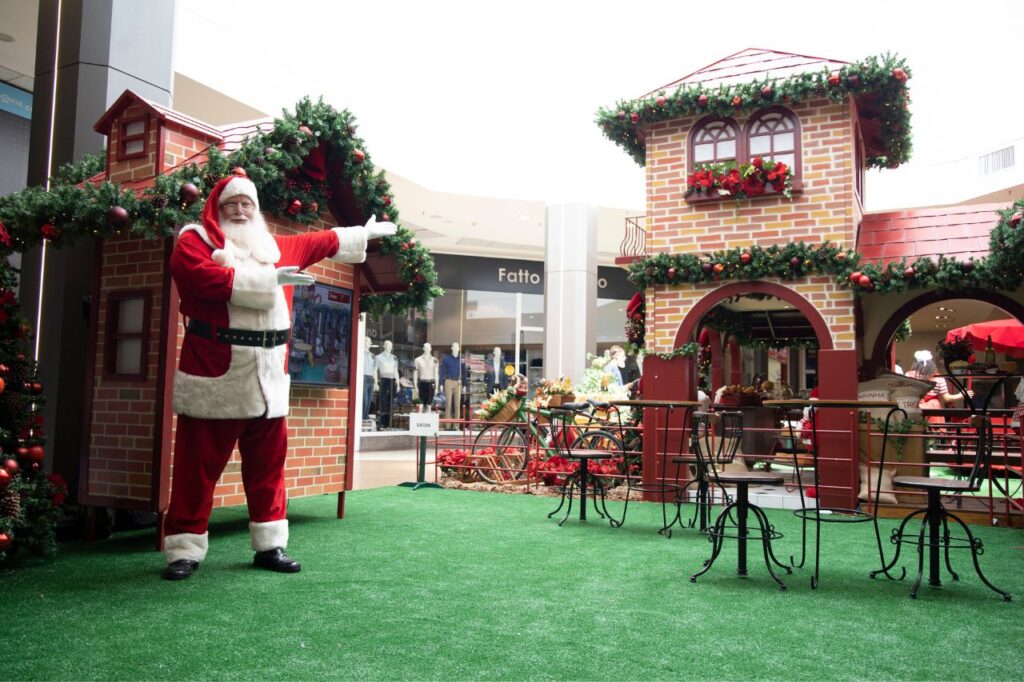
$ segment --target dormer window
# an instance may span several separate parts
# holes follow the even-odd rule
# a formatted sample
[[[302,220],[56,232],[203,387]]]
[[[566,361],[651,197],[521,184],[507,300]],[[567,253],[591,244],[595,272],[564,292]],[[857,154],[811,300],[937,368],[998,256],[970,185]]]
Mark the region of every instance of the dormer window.
[[[124,160],[146,156],[148,152],[149,124],[147,115],[142,117],[122,121],[120,125],[117,160]]]
[[[691,157],[692,163],[725,163],[737,161],[738,145],[738,126],[732,121],[728,119],[711,119],[701,122],[695,129],[692,138],[692,152]]]

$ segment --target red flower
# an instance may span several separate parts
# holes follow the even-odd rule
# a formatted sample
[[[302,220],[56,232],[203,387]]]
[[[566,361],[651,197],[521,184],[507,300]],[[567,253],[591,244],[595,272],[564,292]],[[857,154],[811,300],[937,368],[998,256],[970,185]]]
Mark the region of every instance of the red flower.
[[[66,498],[67,494],[67,483],[59,473],[47,474],[47,479],[53,488],[52,493],[52,503],[54,507],[60,506]]]
[[[0,222],[0,244],[2,244],[9,249],[12,245],[12,243],[9,234],[6,228],[2,222]]]
[[[751,161],[752,165],[759,169],[763,169],[764,162],[763,158],[759,156],[755,156]]]

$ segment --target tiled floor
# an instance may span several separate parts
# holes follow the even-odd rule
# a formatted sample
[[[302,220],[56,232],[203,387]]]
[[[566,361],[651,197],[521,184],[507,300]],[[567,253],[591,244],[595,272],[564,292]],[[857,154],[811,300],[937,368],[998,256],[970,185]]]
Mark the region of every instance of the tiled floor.
[[[417,474],[416,451],[404,450],[361,452],[356,452],[353,479],[353,490],[366,489],[394,485],[408,481],[415,481]],[[428,465],[425,469],[425,480],[434,482],[434,465]],[[433,460],[433,453],[428,450],[428,461]]]

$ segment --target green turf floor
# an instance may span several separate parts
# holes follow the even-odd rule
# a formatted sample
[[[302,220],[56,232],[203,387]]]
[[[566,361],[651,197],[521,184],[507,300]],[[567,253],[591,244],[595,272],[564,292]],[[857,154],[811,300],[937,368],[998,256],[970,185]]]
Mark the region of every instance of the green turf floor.
[[[812,592],[807,568],[794,572],[784,593],[769,579],[756,551],[751,553],[751,577],[736,577],[733,542],[710,572],[693,585],[688,578],[709,554],[711,544],[694,530],[676,532],[670,540],[656,534],[661,508],[651,504],[631,506],[626,526],[618,530],[596,520],[558,525],[546,518],[553,498],[431,489],[393,488],[348,492],[346,520],[336,521],[334,495],[292,501],[290,552],[304,563],[301,574],[283,575],[252,569],[244,508],[215,511],[209,557],[191,580],[175,583],[159,580],[162,557],[151,549],[152,532],[120,533],[101,543],[64,545],[56,561],[0,571],[0,679],[256,679],[775,679],[1019,679],[1024,664],[1024,531],[973,527],[986,544],[982,564],[990,579],[1016,597],[1008,605],[979,582],[964,551],[953,555],[962,581],[923,589],[918,601],[908,598],[910,583],[868,579],[875,546],[870,524],[824,528],[822,588]],[[799,522],[786,511],[768,512],[785,535],[778,548],[786,556],[798,548]]]

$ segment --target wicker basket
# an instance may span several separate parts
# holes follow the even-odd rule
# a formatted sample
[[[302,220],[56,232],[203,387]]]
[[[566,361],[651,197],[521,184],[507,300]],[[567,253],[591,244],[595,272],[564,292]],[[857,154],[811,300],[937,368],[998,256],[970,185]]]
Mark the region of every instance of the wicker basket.
[[[514,396],[509,399],[507,403],[487,420],[491,422],[508,422],[516,415],[521,403],[521,397]]]
[[[547,407],[559,407],[566,403],[571,403],[575,402],[576,396],[572,394],[568,395],[554,395],[548,396]]]

